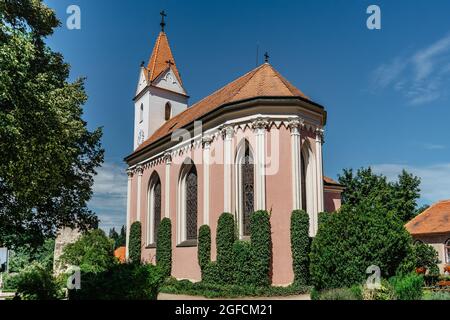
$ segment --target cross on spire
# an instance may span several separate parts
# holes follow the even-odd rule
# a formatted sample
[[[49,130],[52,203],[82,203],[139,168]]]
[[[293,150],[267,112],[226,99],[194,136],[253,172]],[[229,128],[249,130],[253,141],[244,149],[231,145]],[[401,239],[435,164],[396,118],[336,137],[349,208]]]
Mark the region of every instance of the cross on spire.
[[[175,65],[171,60],[167,60],[166,63],[167,63],[169,68],[173,65]]]
[[[269,61],[270,56],[269,55],[267,51],[264,55],[265,61],[267,64]]]
[[[165,17],[167,17],[167,15],[164,10],[161,13],[160,11],[161,18],[161,22],[160,24],[162,32],[164,32],[165,27],[166,25],[165,21]]]

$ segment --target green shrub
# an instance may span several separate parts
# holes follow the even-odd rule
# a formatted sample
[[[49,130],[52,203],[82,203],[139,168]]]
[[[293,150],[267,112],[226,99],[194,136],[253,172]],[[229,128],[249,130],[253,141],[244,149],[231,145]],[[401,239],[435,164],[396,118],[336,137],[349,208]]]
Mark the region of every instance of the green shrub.
[[[132,224],[130,228],[129,245],[129,258],[131,262],[136,263],[140,263],[141,261],[141,250],[142,246],[141,241],[142,234],[141,223],[137,221]]]
[[[42,265],[38,263],[33,263],[27,267],[17,276],[16,283],[16,292],[21,299],[26,300],[55,300],[62,295],[62,293],[50,271],[48,270]]]
[[[205,268],[211,261],[211,230],[209,226],[208,225],[204,225],[199,228],[198,246],[198,262],[202,272],[202,279],[203,277],[203,272]]]
[[[423,293],[424,281],[423,277],[414,273],[409,274],[411,275],[403,276],[399,276],[391,278],[390,282],[394,288],[395,294],[398,300],[421,300]]]
[[[233,245],[236,239],[236,234],[234,218],[232,214],[228,213],[223,213],[219,219],[217,229],[216,243],[217,251],[217,265],[221,271],[220,276],[220,283],[225,284],[230,284],[233,280]]]
[[[156,262],[165,276],[170,278],[172,267],[172,226],[170,218],[164,218],[161,222],[159,226],[157,235],[156,252]]]
[[[71,265],[79,267],[82,270],[86,272],[101,272],[106,270],[113,266],[116,262],[113,253],[113,244],[112,240],[108,238],[102,230],[99,229],[90,231],[81,236],[75,243],[69,244],[65,247],[61,256],[60,261],[65,265]]]
[[[378,300],[376,301],[385,300],[396,300],[396,297],[394,289],[391,283],[384,279],[382,279],[380,288],[374,289],[370,289],[365,286],[363,290],[363,299],[366,300]]]
[[[438,291],[434,292],[425,292],[423,298],[423,300],[450,300],[450,292]]]
[[[331,217],[332,213],[325,212],[321,212],[319,213],[318,214],[318,227],[320,228],[321,225],[326,224],[327,220],[327,219]]]
[[[156,300],[160,287],[164,281],[165,276],[159,267],[147,264],[129,263],[131,264],[117,264],[105,272],[95,273],[88,273],[82,272],[81,277],[82,284],[80,290],[69,290],[69,300]]]
[[[313,240],[310,258],[311,262],[310,268],[312,284],[319,289],[323,289],[347,287],[362,283],[367,277],[366,270],[369,266],[374,265],[379,266],[385,278],[393,276],[400,265],[407,255],[412,239],[399,219],[391,213],[387,212],[379,206],[364,201],[354,206],[344,205],[337,214],[330,215],[319,229],[317,236]]]
[[[416,262],[416,268],[424,267],[428,270],[431,275],[438,276],[440,272],[438,265],[440,262],[439,258],[438,253],[432,246],[424,243],[419,242],[413,245]]]
[[[9,291],[14,290],[14,292],[17,288],[17,286],[19,278],[19,274],[17,273],[4,273],[3,276],[3,289]]]
[[[204,268],[202,275],[202,281],[206,283],[213,284],[218,284],[222,283],[221,269],[218,266],[217,262],[209,262]]]
[[[309,235],[309,215],[304,211],[293,211],[291,218],[291,247],[293,263],[293,269],[295,276],[295,283],[302,285],[307,285],[309,282],[309,263],[310,245],[311,241]]]
[[[359,287],[355,286],[356,287],[348,288],[339,288],[326,290],[322,292],[318,293],[316,292],[312,295],[312,299],[315,300],[361,300],[362,298],[361,289],[360,291]]]
[[[252,296],[253,297],[264,297],[287,296],[303,294],[308,293],[310,289],[309,287],[297,286],[292,285],[288,287],[258,287],[227,284],[229,285],[220,285],[203,282],[205,281],[194,283],[186,280],[178,281],[173,278],[165,280],[166,281],[161,289],[161,292],[172,294],[180,294],[196,296],[203,296],[209,298],[235,298]]]
[[[234,270],[234,284],[243,286],[246,285],[255,285],[256,281],[253,273],[252,248],[250,242],[246,241],[236,241],[233,246]]]
[[[270,217],[268,211],[257,211],[251,215],[250,220],[251,241],[252,249],[252,255],[253,273],[258,286],[269,286],[271,283],[270,274],[272,255],[272,245],[271,232]]]

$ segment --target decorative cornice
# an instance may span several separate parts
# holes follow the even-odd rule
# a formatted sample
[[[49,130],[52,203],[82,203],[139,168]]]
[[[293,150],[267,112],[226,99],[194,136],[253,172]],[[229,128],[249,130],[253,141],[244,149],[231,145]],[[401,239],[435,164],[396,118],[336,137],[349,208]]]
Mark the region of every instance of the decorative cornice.
[[[164,163],[167,163],[165,164],[170,165],[172,162],[172,154],[168,152],[164,154],[163,159]]]
[[[138,166],[137,168],[136,166],[135,172],[140,176],[142,176],[144,171],[144,167],[142,166]]]
[[[288,127],[291,131],[293,133],[297,133],[302,129],[305,127],[305,120],[301,118],[295,118],[297,119],[293,119],[288,122]]]
[[[127,170],[126,173],[127,171],[127,175],[129,179],[132,179],[134,175],[133,170]]]
[[[211,144],[214,140],[214,136],[212,135],[205,135],[207,136],[203,136],[202,140],[203,148],[210,148]]]
[[[233,126],[229,125],[230,126],[226,126],[222,127],[221,132],[222,136],[224,140],[228,139],[232,139],[234,135],[234,130]]]
[[[324,143],[324,134],[325,132],[323,128],[317,128],[315,132],[316,132],[316,141],[322,143]]]
[[[270,124],[268,120],[264,118],[258,118],[252,122],[252,128],[255,130],[264,130],[268,129]]]

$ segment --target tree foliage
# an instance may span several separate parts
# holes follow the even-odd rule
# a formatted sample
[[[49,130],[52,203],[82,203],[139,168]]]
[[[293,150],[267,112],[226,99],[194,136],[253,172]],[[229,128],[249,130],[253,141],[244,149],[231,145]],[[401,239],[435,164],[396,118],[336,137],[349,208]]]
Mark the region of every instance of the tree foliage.
[[[360,283],[367,278],[366,269],[373,265],[380,267],[383,276],[387,278],[394,276],[398,268],[408,255],[412,241],[411,237],[404,227],[402,221],[392,212],[387,212],[381,205],[367,201],[360,202],[354,206],[344,205],[337,214],[330,215],[320,228],[318,233],[313,242],[310,256],[311,260],[310,268],[312,284],[319,289],[347,287]]]
[[[345,186],[344,192],[342,194],[342,203],[351,206],[356,206],[364,201],[380,206],[387,212],[393,212],[405,223],[412,219],[417,213],[417,200],[420,196],[420,179],[403,170],[396,181],[390,182],[385,176],[381,175],[375,174],[371,168],[360,168],[355,174],[352,169],[344,170],[342,175],[339,176],[339,182]]]
[[[92,272],[96,273],[105,271],[111,268],[116,262],[113,253],[113,244],[112,240],[108,238],[102,230],[99,229],[90,231],[81,236],[75,243],[69,244],[63,249],[63,253],[60,258],[60,261],[63,265],[80,267],[81,270],[85,272]]]
[[[103,162],[103,151],[100,144],[102,133],[101,128],[89,132],[86,122],[82,119],[83,105],[87,99],[82,78],[72,83],[68,81],[70,66],[64,62],[62,55],[51,50],[45,43],[45,38],[51,35],[59,23],[54,12],[39,0],[0,0],[0,221],[0,242],[12,249],[26,243],[38,248],[45,239],[54,236],[59,228],[64,226],[86,230],[97,225],[98,221],[96,217],[86,206],[92,195],[93,178],[96,173],[96,168]]]

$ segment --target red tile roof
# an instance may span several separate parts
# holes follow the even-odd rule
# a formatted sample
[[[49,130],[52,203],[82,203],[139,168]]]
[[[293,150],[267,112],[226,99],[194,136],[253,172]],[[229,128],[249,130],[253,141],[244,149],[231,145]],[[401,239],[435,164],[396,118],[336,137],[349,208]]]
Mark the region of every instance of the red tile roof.
[[[126,247],[119,247],[114,251],[114,255],[121,263],[125,263],[126,261]]]
[[[181,85],[182,85],[182,81],[175,62],[168,40],[167,36],[164,32],[160,32],[158,37],[147,67],[148,74],[147,75],[147,81],[152,82],[156,80],[159,76],[169,68],[169,64],[168,61],[172,62],[171,66],[174,73]]]
[[[440,233],[450,233],[450,200],[444,200],[446,201],[441,201],[433,205],[422,213],[417,216],[405,225],[406,229],[413,235],[433,234]]]
[[[299,97],[309,100],[303,93],[291,84],[282,76],[269,64],[265,63],[241,77],[230,83],[169,120],[166,122],[135,151],[136,153],[162,138],[187,125],[197,120],[206,114],[226,104],[257,97]]]

